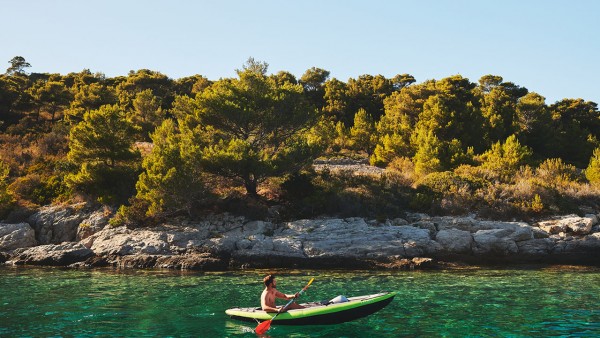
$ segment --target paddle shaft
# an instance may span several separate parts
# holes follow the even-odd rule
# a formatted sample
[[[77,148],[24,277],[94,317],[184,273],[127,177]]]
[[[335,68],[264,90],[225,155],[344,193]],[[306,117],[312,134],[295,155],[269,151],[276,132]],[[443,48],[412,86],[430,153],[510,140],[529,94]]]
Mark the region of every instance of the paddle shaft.
[[[275,319],[275,317],[284,311],[296,298],[293,298],[284,306],[277,312],[275,316],[271,318],[271,320]],[[300,291],[298,296],[299,296],[303,294],[305,290],[305,288],[304,288]]]

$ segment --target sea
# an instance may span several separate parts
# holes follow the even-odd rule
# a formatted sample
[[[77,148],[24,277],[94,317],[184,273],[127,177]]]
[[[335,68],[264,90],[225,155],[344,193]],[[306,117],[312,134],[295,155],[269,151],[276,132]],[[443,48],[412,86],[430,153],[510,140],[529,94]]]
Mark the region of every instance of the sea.
[[[349,297],[388,291],[398,292],[395,299],[385,308],[367,317],[350,322],[335,325],[273,326],[263,337],[600,337],[600,268],[569,266],[513,266],[509,267],[469,267],[430,271],[268,270],[239,270],[223,272],[186,272],[167,270],[137,270],[0,267],[0,337],[258,337],[253,331],[257,324],[232,320],[224,312],[227,308],[259,306],[263,275],[277,273],[278,289],[285,293],[296,293],[313,277],[315,282],[299,300],[309,302],[326,300],[342,295]]]

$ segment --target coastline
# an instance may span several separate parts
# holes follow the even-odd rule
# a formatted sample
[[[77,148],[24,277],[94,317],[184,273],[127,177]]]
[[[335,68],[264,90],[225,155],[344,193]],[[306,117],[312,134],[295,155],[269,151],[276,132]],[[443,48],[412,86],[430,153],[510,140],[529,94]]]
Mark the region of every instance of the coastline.
[[[597,214],[559,216],[534,223],[482,220],[472,216],[440,217],[421,214],[408,214],[403,218],[380,221],[361,218],[324,218],[283,222],[258,221],[228,214],[211,215],[199,220],[178,218],[154,227],[132,229],[107,225],[113,211],[105,209],[96,210],[85,204],[44,207],[25,222],[16,224],[0,224],[0,264],[11,265],[57,266],[79,268],[114,267],[118,268],[217,271],[241,269],[273,269],[277,268],[300,269],[448,269],[472,266],[493,266],[531,264],[589,266],[600,266],[600,228]]]

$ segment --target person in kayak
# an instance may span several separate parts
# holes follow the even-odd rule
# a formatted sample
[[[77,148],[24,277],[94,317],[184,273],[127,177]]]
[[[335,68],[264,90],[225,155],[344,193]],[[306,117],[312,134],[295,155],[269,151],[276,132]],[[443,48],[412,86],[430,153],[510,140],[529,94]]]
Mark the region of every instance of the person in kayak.
[[[295,309],[300,309],[305,308],[301,305],[293,302],[286,308],[281,307],[277,308],[275,302],[276,298],[290,300],[298,297],[299,293],[291,295],[280,293],[276,288],[276,280],[274,274],[271,274],[264,277],[263,281],[265,288],[261,295],[261,306],[264,311],[269,312],[284,312],[288,310]]]

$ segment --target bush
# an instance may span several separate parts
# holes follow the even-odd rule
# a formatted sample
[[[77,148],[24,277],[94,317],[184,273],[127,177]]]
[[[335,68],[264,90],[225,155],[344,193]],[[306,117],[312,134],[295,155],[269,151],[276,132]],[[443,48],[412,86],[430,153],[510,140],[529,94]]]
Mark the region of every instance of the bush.
[[[57,176],[42,176],[38,174],[30,174],[18,178],[9,186],[9,190],[18,198],[39,205],[45,205],[49,204],[57,198],[68,194],[68,190],[62,178]]]

